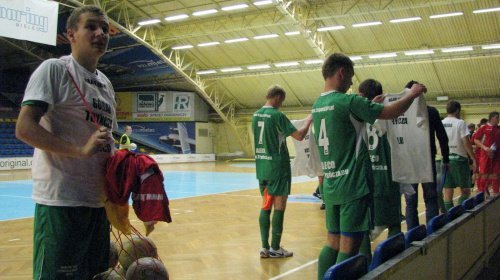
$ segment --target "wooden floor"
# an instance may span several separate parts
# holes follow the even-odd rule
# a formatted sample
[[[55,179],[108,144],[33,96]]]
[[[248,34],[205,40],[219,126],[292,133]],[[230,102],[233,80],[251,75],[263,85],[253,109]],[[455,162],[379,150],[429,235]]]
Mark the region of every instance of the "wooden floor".
[[[324,211],[319,210],[319,203],[289,202],[286,210],[282,243],[285,249],[294,251],[294,257],[281,259],[259,259],[259,252],[261,247],[258,220],[261,204],[261,198],[256,185],[255,189],[218,194],[171,200],[170,204],[173,220],[172,224],[161,223],[157,225],[155,230],[150,236],[158,247],[159,255],[170,273],[170,279],[177,280],[200,279],[239,279],[243,280],[262,279],[316,279],[317,263],[318,255],[326,240],[326,235]],[[33,217],[0,222],[0,279],[10,280],[19,279],[31,279],[32,265],[32,239]],[[235,167],[225,163],[191,163],[189,164],[166,164],[160,166],[163,171],[230,172],[254,173],[255,168]],[[311,195],[317,185],[317,181],[303,182],[292,185],[292,195]],[[31,179],[31,171],[8,171],[0,180],[5,181]],[[140,231],[144,232],[143,225],[133,214],[133,210],[129,212],[132,225]],[[372,249],[388,235],[385,231],[372,245]],[[423,212],[423,201],[420,197],[419,210]],[[401,229],[406,232],[406,226],[404,222]]]

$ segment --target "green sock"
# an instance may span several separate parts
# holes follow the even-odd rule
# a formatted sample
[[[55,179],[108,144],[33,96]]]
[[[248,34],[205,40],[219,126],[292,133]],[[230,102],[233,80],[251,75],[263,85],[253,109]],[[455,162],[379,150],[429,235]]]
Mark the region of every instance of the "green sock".
[[[323,195],[323,185],[318,185],[318,188],[321,195]]]
[[[454,205],[453,201],[445,201],[444,203],[446,211],[447,211],[454,206]]]
[[[338,251],[337,251],[332,248],[325,245],[320,252],[320,254],[318,260],[318,280],[322,280],[324,275],[329,268],[334,265],[335,265],[338,253]]]
[[[401,232],[401,225],[399,222],[398,224],[390,225],[388,228],[388,238],[392,237],[397,234]]]
[[[369,234],[369,231],[367,231],[364,236],[360,246],[359,253],[361,253],[365,255],[366,256],[368,265],[370,264],[372,259],[371,246]]]
[[[263,248],[269,249],[269,239],[270,219],[271,210],[267,210],[261,209],[259,220],[260,231],[261,235],[262,247]]]
[[[469,196],[463,195],[461,195],[458,200],[458,204],[461,205],[465,200],[469,198]]]
[[[355,255],[347,254],[349,253],[339,252],[337,258],[336,264],[340,264],[339,263],[348,259],[354,256]]]
[[[280,243],[283,230],[284,212],[283,210],[277,210],[275,209],[273,213],[272,224],[272,236],[271,245],[272,249],[277,250],[279,250],[280,246]]]

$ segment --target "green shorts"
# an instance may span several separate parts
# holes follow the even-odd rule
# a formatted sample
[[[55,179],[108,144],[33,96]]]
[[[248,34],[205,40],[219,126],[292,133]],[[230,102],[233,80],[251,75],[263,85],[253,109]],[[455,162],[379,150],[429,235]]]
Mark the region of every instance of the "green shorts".
[[[289,176],[282,177],[276,180],[259,180],[259,188],[262,196],[264,196],[264,190],[267,186],[268,192],[268,194],[272,196],[286,196],[290,194],[291,190],[291,174],[287,175]]]
[[[468,159],[457,155],[452,154],[450,157],[450,168],[447,173],[444,188],[450,188],[452,189],[457,187],[464,188],[471,188],[471,180],[470,169]]]
[[[326,221],[327,230],[331,233],[337,234],[341,233],[354,233],[367,231],[370,229],[371,219],[370,207],[372,199],[370,194],[347,203],[339,205],[332,205],[328,203],[325,203]]]
[[[401,197],[400,192],[398,187],[397,194],[386,196],[374,197],[374,225],[376,226],[393,225],[401,223]]]
[[[95,275],[108,269],[109,265],[110,235],[110,228],[104,208],[70,207],[47,206],[36,204],[35,210],[34,229],[33,274],[33,279],[90,279]]]

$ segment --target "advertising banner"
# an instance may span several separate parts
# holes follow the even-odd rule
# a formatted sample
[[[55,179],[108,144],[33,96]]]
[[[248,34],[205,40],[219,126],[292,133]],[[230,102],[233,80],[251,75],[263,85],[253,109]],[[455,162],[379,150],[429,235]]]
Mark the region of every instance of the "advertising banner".
[[[26,40],[55,46],[57,37],[58,15],[58,9],[59,5],[56,1],[36,0],[0,0],[0,36],[22,40]]]
[[[195,130],[195,122],[146,122],[142,123],[134,122],[119,122],[119,129],[115,132],[121,136],[124,132],[124,127],[128,125],[132,127],[132,133],[129,137],[133,143],[146,145],[163,152],[167,154],[192,154],[196,153]]]
[[[137,92],[133,93],[127,92],[117,92],[116,96],[118,108],[117,109],[117,116],[118,120],[139,121],[195,121],[194,117],[195,109],[195,93],[191,92]]]

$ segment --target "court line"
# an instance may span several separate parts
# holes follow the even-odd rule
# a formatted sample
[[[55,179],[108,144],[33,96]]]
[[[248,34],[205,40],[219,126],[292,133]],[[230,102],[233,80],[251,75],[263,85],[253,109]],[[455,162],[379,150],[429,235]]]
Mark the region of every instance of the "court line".
[[[305,264],[291,270],[279,275],[269,279],[270,280],[274,280],[279,279],[283,277],[293,273],[304,268],[309,266],[319,261],[317,260],[319,259],[315,259],[315,260],[309,262]]]

